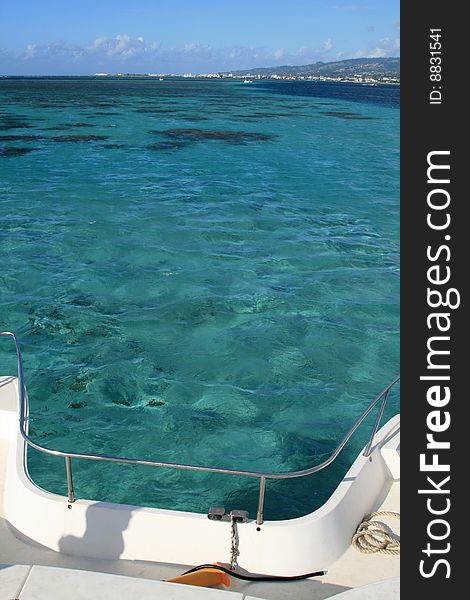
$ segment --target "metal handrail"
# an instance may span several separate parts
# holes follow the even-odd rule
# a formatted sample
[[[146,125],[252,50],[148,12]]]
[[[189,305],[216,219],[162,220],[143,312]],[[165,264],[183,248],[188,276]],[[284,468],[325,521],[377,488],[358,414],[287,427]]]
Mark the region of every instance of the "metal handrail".
[[[16,346],[20,411],[19,422],[19,429],[22,437],[29,446],[44,453],[65,458],[68,494],[68,502],[72,504],[75,500],[71,461],[75,458],[149,466],[208,472],[209,473],[220,473],[259,478],[260,486],[256,524],[262,524],[266,479],[284,479],[301,477],[313,474],[329,466],[337,457],[353,434],[377,404],[381,401],[379,411],[369,440],[363,454],[366,457],[370,455],[374,437],[379,427],[390,391],[399,380],[399,376],[395,377],[389,385],[372,401],[351,427],[327,459],[318,465],[306,469],[281,473],[261,472],[192,465],[181,463],[155,461],[113,456],[76,453],[50,449],[35,442],[30,438],[25,429],[25,424],[29,417],[29,405],[25,387],[22,356],[17,336],[13,332],[5,331],[0,331],[0,335],[7,335],[12,337]]]

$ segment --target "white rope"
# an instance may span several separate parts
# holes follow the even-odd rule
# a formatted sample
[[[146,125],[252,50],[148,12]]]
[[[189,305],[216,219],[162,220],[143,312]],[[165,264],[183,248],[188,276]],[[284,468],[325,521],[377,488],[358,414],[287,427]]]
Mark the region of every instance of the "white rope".
[[[392,531],[388,526],[381,522],[372,520],[376,517],[388,517],[400,519],[399,513],[387,511],[375,512],[365,516],[359,525],[352,539],[352,544],[355,549],[363,553],[379,553],[391,555],[400,555],[400,540]]]

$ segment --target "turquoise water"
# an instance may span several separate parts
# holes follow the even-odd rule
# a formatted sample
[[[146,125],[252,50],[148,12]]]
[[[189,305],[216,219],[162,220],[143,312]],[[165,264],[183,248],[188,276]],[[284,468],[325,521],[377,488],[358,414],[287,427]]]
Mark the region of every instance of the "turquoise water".
[[[328,455],[356,417],[398,371],[399,287],[399,90],[393,87],[310,83],[253,83],[183,80],[67,79],[0,79],[1,328],[17,331],[22,346],[31,408],[30,432],[35,441],[53,448],[253,470],[287,471],[315,465]],[[205,512],[211,505],[256,511],[257,485],[252,479],[74,461],[76,496]],[[367,438],[364,428],[327,472],[294,481],[267,483],[266,517],[283,518],[306,514],[327,499]],[[31,476],[44,488],[65,493],[64,461],[29,452]],[[1,349],[1,374],[14,373],[14,353],[4,338]],[[393,395],[386,417],[398,411],[398,397]]]

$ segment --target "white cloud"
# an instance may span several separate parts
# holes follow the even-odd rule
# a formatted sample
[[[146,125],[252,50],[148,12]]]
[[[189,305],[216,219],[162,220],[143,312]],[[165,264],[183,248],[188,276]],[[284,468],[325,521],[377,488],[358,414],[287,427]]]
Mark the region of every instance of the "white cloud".
[[[213,52],[212,47],[208,45],[197,43],[188,43],[183,48],[183,52],[189,54],[193,56],[212,56]],[[178,55],[178,49],[173,51]]]
[[[384,48],[377,47],[370,51],[367,55],[367,57],[374,58],[384,58],[387,56],[387,52]]]
[[[21,53],[5,52],[0,50],[0,57],[8,72],[17,73],[24,71],[31,73],[38,72],[87,73],[99,71],[116,72],[122,71],[135,72],[211,72],[274,66],[278,64],[300,65],[323,61],[343,59],[353,57],[378,57],[395,56],[399,54],[399,39],[384,38],[355,52],[340,51],[335,46],[331,38],[327,38],[316,47],[301,47],[293,51],[288,51],[282,47],[271,49],[262,47],[234,46],[222,48],[214,48],[206,44],[192,41],[178,47],[163,47],[159,41],[146,41],[143,36],[132,37],[124,32],[113,37],[99,36],[87,45],[78,46],[62,43],[44,45],[28,44]]]
[[[356,50],[352,56],[354,58],[360,58],[364,57],[369,58],[379,58],[394,57],[399,55],[400,47],[400,39],[391,40],[389,37],[379,40],[373,48],[363,48]]]
[[[91,45],[84,49],[85,54],[102,55],[102,56],[120,60],[126,60],[137,55],[150,51],[142,35],[134,39],[126,34],[120,34],[113,38],[99,37],[95,39]]]
[[[97,50],[102,48],[105,46],[107,39],[104,37],[98,37],[100,38],[96,38],[90,48],[91,49],[97,49]]]
[[[380,57],[395,56],[400,48],[400,39],[390,40],[390,38],[385,38],[380,40],[376,47],[369,52],[368,56],[373,57]]]
[[[213,50],[213,57],[216,61],[220,61],[221,66],[220,70],[227,68],[249,68],[259,66],[269,61],[272,63],[282,59],[285,55],[283,49],[279,49],[273,52],[268,51],[264,48],[256,47],[232,46],[233,47]]]
[[[76,59],[86,54],[86,52],[83,48],[65,45],[60,43],[44,45],[28,44],[23,52],[16,57],[25,62],[47,59],[51,57],[60,57],[70,59]],[[15,55],[11,54],[12,58]]]
[[[112,56],[121,54],[127,52],[132,47],[130,43],[131,41],[129,35],[118,35],[115,39],[116,43],[111,45],[110,49],[108,51],[108,55]]]
[[[24,53],[23,57],[25,60],[33,58],[36,56],[36,52],[37,46],[34,44],[28,44]]]

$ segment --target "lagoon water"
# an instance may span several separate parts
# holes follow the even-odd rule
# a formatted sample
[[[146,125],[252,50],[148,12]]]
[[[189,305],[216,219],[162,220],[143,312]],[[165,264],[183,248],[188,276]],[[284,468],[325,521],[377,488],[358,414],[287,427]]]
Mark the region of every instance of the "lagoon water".
[[[30,435],[50,448],[253,470],[289,471],[321,463],[370,400],[398,373],[399,321],[399,91],[396,87],[306,82],[242,82],[113,78],[0,79],[0,203],[1,211],[0,328],[17,331],[22,346],[31,408]],[[75,490],[78,497],[205,512],[214,504],[256,512],[257,481],[236,477],[74,461]],[[266,518],[302,516],[324,503],[368,437],[363,427],[331,468],[311,477],[267,484]],[[29,466],[33,479],[42,487],[65,494],[64,461],[29,452]],[[5,337],[1,346],[1,374],[14,374],[15,356]],[[386,412],[387,418],[399,410],[395,393]]]

